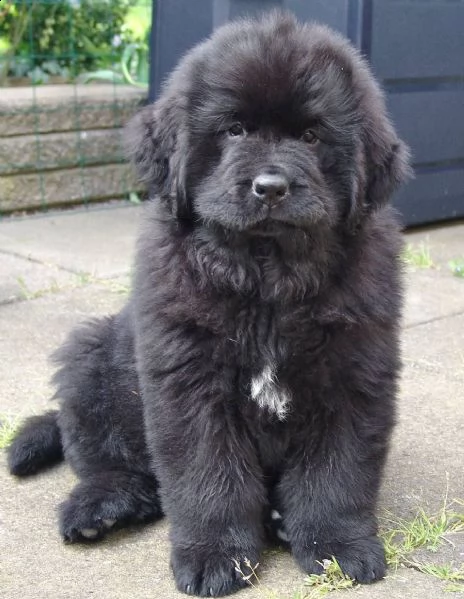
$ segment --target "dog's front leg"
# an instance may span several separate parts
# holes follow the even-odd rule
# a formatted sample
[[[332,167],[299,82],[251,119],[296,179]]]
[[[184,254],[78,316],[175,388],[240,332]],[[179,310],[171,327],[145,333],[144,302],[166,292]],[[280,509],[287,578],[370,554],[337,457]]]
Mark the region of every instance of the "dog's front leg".
[[[318,573],[322,570],[323,560],[335,557],[344,572],[361,583],[370,583],[383,577],[386,569],[384,550],[381,541],[377,536],[377,526],[375,514],[377,496],[387,449],[392,417],[388,409],[383,412],[374,406],[381,401],[377,398],[372,400],[371,410],[358,407],[358,411],[352,406],[337,413],[331,413],[321,419],[313,436],[307,435],[307,443],[302,439],[289,458],[278,488],[279,503],[283,513],[283,522],[293,554],[302,568],[308,573]]]
[[[188,351],[176,352],[182,365],[170,366],[169,372],[153,371],[143,381],[147,438],[153,457],[154,467],[160,482],[163,506],[170,521],[172,548],[171,563],[178,588],[185,593],[203,596],[219,596],[231,593],[246,585],[239,568],[246,572],[244,560],[257,561],[262,543],[262,512],[266,496],[261,478],[261,473],[255,450],[237,416],[237,391],[234,387],[234,372],[231,366],[204,359],[207,349],[200,351],[196,345],[191,358]],[[158,363],[164,361],[160,355]]]

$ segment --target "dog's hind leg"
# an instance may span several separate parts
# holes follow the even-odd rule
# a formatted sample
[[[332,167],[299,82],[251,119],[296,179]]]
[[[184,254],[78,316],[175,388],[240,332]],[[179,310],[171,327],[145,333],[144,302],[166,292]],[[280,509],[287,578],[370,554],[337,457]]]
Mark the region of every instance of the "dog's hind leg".
[[[145,442],[143,408],[140,395],[135,361],[130,311],[127,309],[113,317],[92,321],[75,329],[66,342],[54,356],[61,366],[54,378],[60,403],[58,420],[65,458],[81,480],[60,508],[60,531],[65,540],[70,542],[99,539],[112,528],[135,522],[145,522],[162,517],[157,481],[151,466],[149,453]]]
[[[75,486],[69,497],[60,507],[60,532],[65,541],[71,542],[99,540],[110,530],[134,523],[143,523],[153,521],[161,517],[162,513],[158,492],[158,485],[154,475],[124,471],[104,471],[88,476]]]

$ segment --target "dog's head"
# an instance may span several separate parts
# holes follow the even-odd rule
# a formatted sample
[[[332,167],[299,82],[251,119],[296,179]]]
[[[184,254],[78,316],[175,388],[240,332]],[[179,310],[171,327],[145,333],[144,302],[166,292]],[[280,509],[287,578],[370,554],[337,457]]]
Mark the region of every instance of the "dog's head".
[[[160,197],[170,208],[175,217],[217,224],[236,231],[271,231],[285,224],[303,228],[344,222],[351,228],[369,213],[385,203],[395,188],[408,174],[408,153],[388,120],[382,95],[367,66],[347,41],[324,26],[300,25],[289,15],[275,14],[259,21],[240,21],[221,28],[207,41],[197,47],[184,58],[169,80],[160,99],[140,112],[129,125],[129,150],[141,176],[148,184],[152,195]]]

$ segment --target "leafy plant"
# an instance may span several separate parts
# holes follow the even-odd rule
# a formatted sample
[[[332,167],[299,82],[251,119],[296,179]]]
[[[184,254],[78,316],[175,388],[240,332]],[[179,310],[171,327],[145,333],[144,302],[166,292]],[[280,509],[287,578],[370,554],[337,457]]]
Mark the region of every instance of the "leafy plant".
[[[4,449],[8,447],[11,443],[18,429],[19,425],[18,419],[14,419],[10,417],[6,416],[0,416],[0,449]]]
[[[449,262],[449,266],[454,276],[461,278],[464,278],[464,258],[460,258],[460,259],[453,260]]]
[[[94,80],[107,81],[114,83],[125,83],[142,88],[146,88],[149,82],[148,43],[133,43],[126,46],[123,51],[119,65],[116,65],[114,69],[97,70],[97,71],[86,73],[80,76],[80,81],[87,82]]]
[[[423,548],[435,553],[443,542],[444,536],[448,533],[464,531],[464,515],[457,511],[449,509],[445,501],[442,508],[437,514],[429,515],[421,508],[412,520],[397,518],[392,515],[383,518],[386,524],[381,534],[384,544],[388,565],[397,567],[401,564],[406,565],[411,564],[413,551]]]
[[[454,563],[441,564],[421,563],[413,563],[414,567],[421,572],[432,576],[440,580],[450,583],[445,589],[446,591],[453,592],[464,592],[464,563],[457,567]]]
[[[305,599],[316,599],[324,597],[333,591],[348,589],[353,587],[355,583],[352,579],[343,573],[336,559],[332,558],[331,560],[324,559],[322,563],[323,571],[320,575],[316,574],[309,575],[304,585],[311,588],[310,594],[305,595]]]
[[[404,263],[410,266],[423,269],[434,268],[435,265],[431,256],[430,249],[427,243],[423,241],[416,245],[411,243],[407,244],[402,253],[401,257]]]
[[[137,53],[138,64],[143,70],[143,62],[149,55],[142,52],[150,23],[147,7],[152,4],[147,0],[18,0],[9,0],[0,15],[3,16],[0,41],[0,77],[15,76],[29,76],[34,83],[43,83],[56,76],[72,79],[81,73],[113,68],[120,63],[125,53],[124,64],[129,64],[129,75],[137,82],[141,79],[132,75]],[[131,57],[127,56],[130,47]]]
[[[0,85],[4,81],[10,70],[16,54],[20,47],[25,34],[29,19],[29,16],[26,4],[18,7],[13,4],[11,0],[0,10],[0,19],[3,21],[2,26],[2,34],[0,38]]]
[[[349,589],[356,585],[355,581],[350,578],[343,573],[336,559],[332,558],[331,560],[326,559],[321,562],[322,570],[322,574],[313,574],[308,576],[305,581],[305,590],[296,591],[293,595],[293,599],[321,599],[330,593],[334,591]],[[244,559],[244,566],[241,565],[239,561],[234,559],[235,569],[239,574],[243,580],[259,593],[264,599],[280,599],[275,591],[262,585],[258,575],[258,571],[259,563],[253,566],[249,559]]]

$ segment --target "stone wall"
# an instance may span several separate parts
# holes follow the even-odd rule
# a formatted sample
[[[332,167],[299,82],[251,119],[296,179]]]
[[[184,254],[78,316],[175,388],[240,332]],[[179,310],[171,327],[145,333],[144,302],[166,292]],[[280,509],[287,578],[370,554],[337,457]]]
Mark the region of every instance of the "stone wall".
[[[124,160],[122,146],[122,128],[146,94],[130,86],[93,85],[63,85],[0,89],[0,213],[6,213],[49,206],[80,203],[127,196],[129,192],[138,190],[132,169]]]

